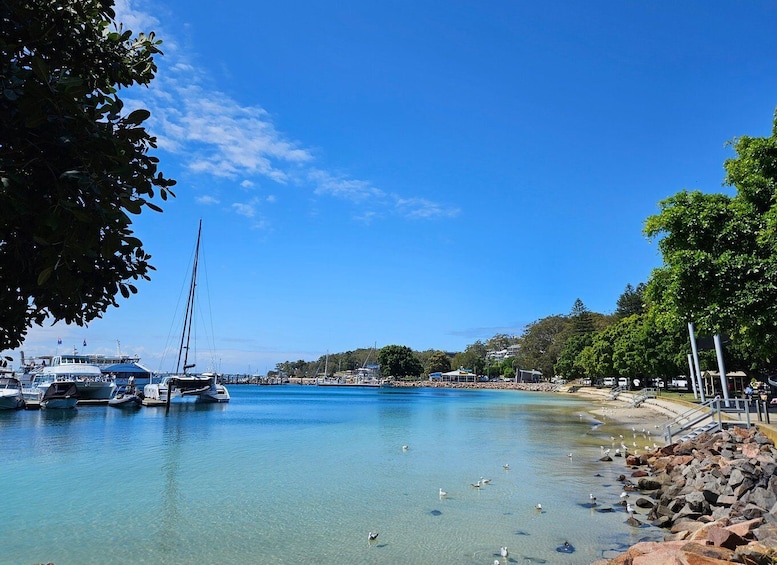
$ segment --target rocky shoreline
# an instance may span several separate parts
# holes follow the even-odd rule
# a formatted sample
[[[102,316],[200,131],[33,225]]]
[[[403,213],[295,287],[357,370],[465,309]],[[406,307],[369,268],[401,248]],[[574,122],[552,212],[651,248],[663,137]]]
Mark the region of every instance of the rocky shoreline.
[[[720,565],[730,563],[753,565],[773,565],[777,556],[777,451],[772,441],[755,428],[734,427],[719,432],[702,434],[693,439],[663,447],[639,456],[631,455],[625,461],[631,476],[623,475],[624,489],[631,492],[636,506],[650,510],[646,517],[653,525],[668,530],[664,542],[639,542],[614,559],[597,561],[594,565]],[[642,523],[632,514],[629,519],[636,528]]]
[[[391,381],[391,386],[395,388],[413,388],[417,387],[440,388],[473,389],[510,390],[515,390],[535,392],[558,392],[560,388],[559,385],[545,382],[537,383],[520,383],[499,381],[489,382],[437,382],[426,380],[422,381]]]

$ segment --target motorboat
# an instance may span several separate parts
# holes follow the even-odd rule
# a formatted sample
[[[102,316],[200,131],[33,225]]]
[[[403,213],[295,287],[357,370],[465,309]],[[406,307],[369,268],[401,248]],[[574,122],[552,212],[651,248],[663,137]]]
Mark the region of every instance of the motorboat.
[[[46,409],[71,409],[75,408],[78,398],[78,390],[74,381],[52,381],[46,389],[40,401],[41,408]]]
[[[20,380],[14,377],[8,376],[0,376],[0,410],[13,409],[18,409],[24,407],[24,401],[21,384]]]
[[[29,388],[45,388],[46,383],[56,381],[70,381],[75,383],[78,391],[78,397],[83,400],[108,400],[112,396],[116,386],[110,375],[104,375],[99,366],[91,362],[93,356],[72,353],[42,357],[40,362],[29,374],[31,378]]]
[[[139,408],[142,404],[142,398],[135,385],[133,377],[129,377],[130,381],[126,387],[117,387],[112,397],[108,401],[108,405],[117,408]]]
[[[23,398],[26,403],[32,402],[35,403],[39,403],[42,399],[49,386],[54,382],[55,378],[50,375],[33,374],[27,386],[22,386],[22,390]]]

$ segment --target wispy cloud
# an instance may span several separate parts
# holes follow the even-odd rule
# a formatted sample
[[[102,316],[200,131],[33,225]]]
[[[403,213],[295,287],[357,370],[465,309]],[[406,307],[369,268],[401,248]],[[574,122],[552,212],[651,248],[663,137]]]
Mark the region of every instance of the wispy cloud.
[[[329,195],[357,202],[372,199],[382,199],[386,194],[381,190],[375,187],[368,181],[352,179],[342,175],[335,175],[326,171],[315,169],[308,170],[308,177],[313,183],[315,187],[315,193],[319,195],[329,194]]]
[[[153,111],[148,127],[157,138],[159,147],[180,157],[188,170],[197,174],[239,181],[240,186],[250,190],[261,177],[280,185],[292,185],[307,188],[316,196],[342,199],[357,207],[380,209],[382,215],[392,215],[414,220],[454,217],[460,210],[424,198],[390,195],[369,180],[352,178],[349,174],[327,170],[317,163],[312,150],[277,129],[269,113],[258,105],[242,105],[227,93],[214,88],[207,74],[193,65],[168,31],[162,28],[160,35],[164,40],[165,56],[158,61],[161,71],[137,104]],[[135,32],[160,28],[160,21],[138,9],[138,0],[116,0],[117,19]],[[252,217],[253,205],[236,202],[231,207],[236,214]],[[376,213],[357,210],[353,216],[366,224],[379,217]],[[202,196],[201,203],[217,203]]]
[[[251,203],[232,203],[232,209],[238,214],[250,218],[255,217],[255,206]]]
[[[205,195],[201,196],[195,197],[195,201],[200,204],[207,205],[216,205],[220,203],[219,199],[209,195]]]
[[[422,198],[406,198],[396,197],[395,206],[400,215],[408,218],[417,219],[450,218],[457,216],[460,212],[459,208],[447,207],[435,202]]]

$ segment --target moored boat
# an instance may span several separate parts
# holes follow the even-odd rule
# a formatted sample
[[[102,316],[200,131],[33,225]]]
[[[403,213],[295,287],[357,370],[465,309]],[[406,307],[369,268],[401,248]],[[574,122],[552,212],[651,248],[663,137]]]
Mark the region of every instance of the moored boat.
[[[75,383],[78,393],[78,397],[83,400],[108,400],[113,394],[115,384],[109,375],[104,375],[98,366],[91,362],[93,356],[74,353],[41,357],[41,364],[37,365],[29,372],[30,380],[30,388],[44,388],[45,382],[58,381],[69,381]]]
[[[108,405],[117,408],[139,408],[142,404],[142,398],[135,385],[133,377],[130,377],[130,381],[126,387],[116,388],[112,397],[108,401]]]
[[[13,409],[18,409],[24,407],[24,401],[21,384],[18,378],[8,376],[0,376],[0,410]]]
[[[40,401],[41,408],[48,409],[71,409],[75,408],[78,398],[78,391],[75,382],[71,381],[55,381],[50,383]]]
[[[188,373],[188,370],[195,367],[195,363],[189,363],[190,342],[195,309],[195,295],[201,235],[202,222],[200,221],[196,243],[187,305],[179,349],[176,374],[165,376],[161,382],[147,384],[142,391],[146,403],[160,404],[164,403],[169,405],[172,400],[192,399],[197,402],[214,403],[226,403],[230,401],[230,396],[226,387],[219,380],[219,376],[215,373],[204,373],[200,374]]]

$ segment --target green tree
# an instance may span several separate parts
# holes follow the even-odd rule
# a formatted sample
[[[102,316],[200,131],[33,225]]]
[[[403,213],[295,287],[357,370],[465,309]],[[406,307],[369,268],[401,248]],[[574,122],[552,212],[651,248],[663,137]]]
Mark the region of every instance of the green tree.
[[[734,196],[683,191],[661,202],[659,214],[647,218],[644,232],[650,238],[658,238],[664,264],[653,272],[647,291],[650,298],[675,319],[676,327],[692,320],[701,334],[729,334],[737,346],[750,351],[756,365],[765,370],[777,368],[777,232],[777,113],[775,116],[771,137],[740,137],[731,143],[736,155],[725,162],[726,184],[736,189]]]
[[[635,289],[630,283],[626,287],[624,291],[617,300],[616,304],[615,317],[621,319],[636,314],[642,314],[645,310],[644,297],[645,283],[639,283]]]
[[[455,368],[463,367],[472,370],[475,374],[480,375],[485,374],[486,364],[486,359],[487,349],[484,343],[479,340],[474,343],[467,346],[464,352],[460,352],[455,355],[451,364]]]
[[[591,312],[584,304],[581,299],[577,298],[570,314],[570,319],[572,323],[572,332],[577,335],[589,334],[595,331],[594,320]]]
[[[381,372],[384,376],[390,376],[398,378],[404,378],[408,377],[417,378],[421,376],[423,372],[423,367],[418,359],[410,348],[406,346],[394,345],[389,345],[380,349],[378,353],[378,363],[380,364]]]
[[[554,367],[554,371],[556,375],[563,376],[565,380],[570,380],[582,377],[586,375],[585,365],[581,363],[580,355],[586,347],[591,346],[593,341],[593,332],[586,332],[588,333],[573,334],[566,340],[560,353],[559,358]]]
[[[133,235],[130,216],[147,209],[162,211],[150,200],[157,196],[166,201],[174,182],[157,171],[158,159],[147,153],[157,142],[142,126],[150,112],[140,109],[127,113],[117,93],[121,88],[150,84],[157,70],[154,60],[161,42],[151,34],[134,35],[116,24],[112,0],[5,0],[0,9],[0,231],[0,349],[18,348],[31,325],[40,324],[47,318],[83,325],[104,313],[109,306],[117,306],[116,295],[128,296],[138,291],[131,281],[148,278],[152,266],[140,240]]]
[[[433,351],[429,356],[426,365],[426,373],[428,374],[438,372],[447,372],[451,370],[451,359],[444,351]]]
[[[553,315],[538,320],[528,325],[521,336],[519,353],[517,359],[517,366],[522,369],[530,370],[535,369],[540,370],[546,378],[554,376],[554,367],[558,361],[564,344],[567,338],[570,323],[567,317],[559,315]]]
[[[488,351],[498,351],[502,350],[507,349],[507,347],[514,344],[518,341],[515,337],[504,334],[496,334],[491,338],[486,341],[485,346]]]

